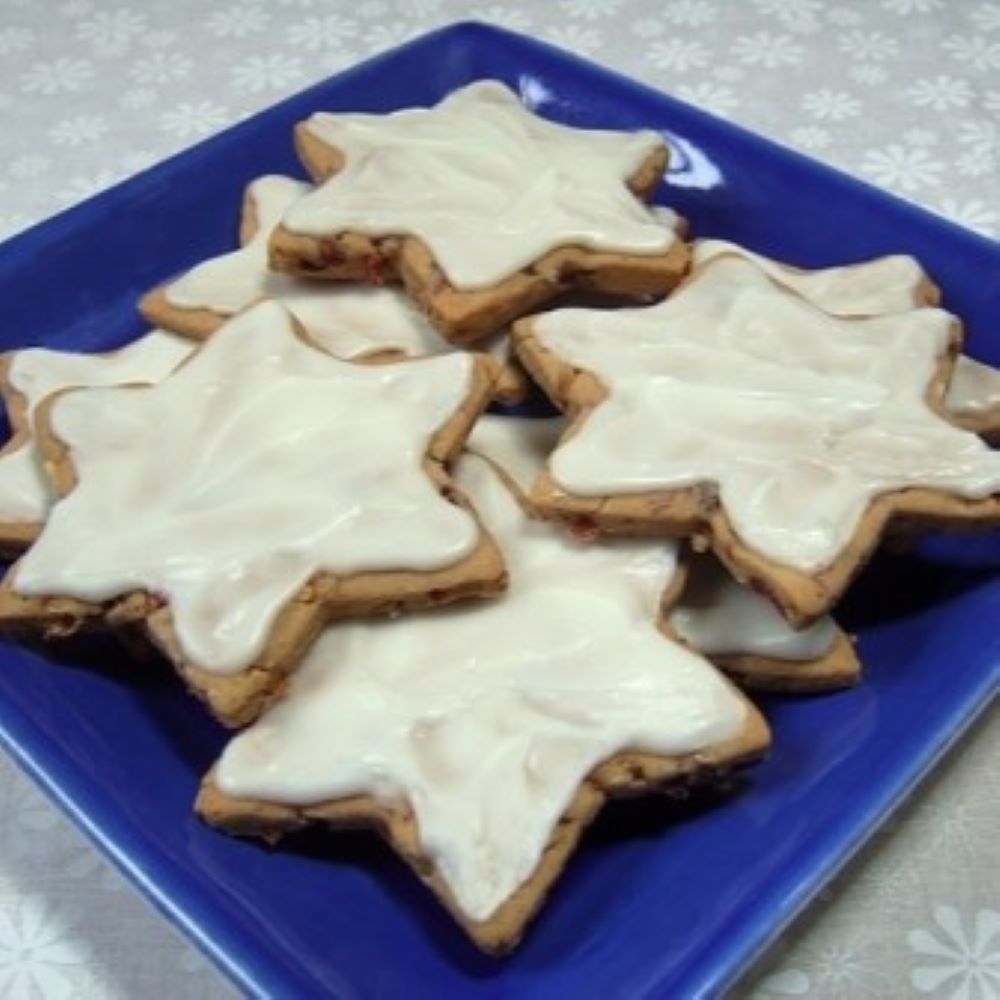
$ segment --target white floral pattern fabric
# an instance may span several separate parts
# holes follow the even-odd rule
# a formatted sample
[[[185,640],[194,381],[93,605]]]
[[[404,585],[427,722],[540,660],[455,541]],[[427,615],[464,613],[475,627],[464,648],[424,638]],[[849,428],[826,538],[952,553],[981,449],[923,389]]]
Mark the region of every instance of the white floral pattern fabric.
[[[551,3],[441,0],[224,0],[213,5],[189,0],[153,5],[136,0],[0,0],[0,238],[11,234],[361,58],[442,24],[474,16],[551,41],[852,172],[989,236],[1000,237],[1000,0],[557,0]],[[906,808],[748,976],[736,993],[757,999],[934,997],[958,1000],[1000,1000],[1000,798],[997,794],[996,749],[1000,724],[995,717],[977,726]],[[165,996],[231,997],[236,992],[144,902],[7,761],[0,760],[0,996],[62,998]]]

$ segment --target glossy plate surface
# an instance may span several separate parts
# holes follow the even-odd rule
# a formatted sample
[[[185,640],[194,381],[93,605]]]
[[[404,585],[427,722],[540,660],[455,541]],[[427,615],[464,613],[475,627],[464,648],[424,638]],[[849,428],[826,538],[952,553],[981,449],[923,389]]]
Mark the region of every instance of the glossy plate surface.
[[[1000,589],[995,540],[935,545],[934,560],[882,555],[865,574],[842,611],[843,623],[858,630],[867,680],[852,692],[809,700],[769,700],[765,705],[776,735],[774,754],[734,793],[683,807],[650,801],[613,806],[595,825],[521,949],[504,962],[478,955],[415,879],[371,835],[309,836],[276,853],[204,829],[189,812],[198,781],[225,739],[165,669],[126,657],[111,641],[78,652],[0,645],[0,735],[10,751],[139,885],[248,991],[288,997],[569,996],[687,997],[713,994],[734,978],[850,855],[982,708],[996,687],[1000,657]],[[970,352],[1000,364],[1000,250],[993,244],[662,95],[534,42],[481,26],[461,25],[430,35],[317,86],[27,233],[0,248],[1,346],[42,344],[69,349],[112,348],[140,332],[135,303],[141,293],[178,269],[231,247],[242,187],[264,172],[299,172],[289,143],[292,124],[316,109],[380,111],[434,102],[453,88],[483,76],[506,80],[543,114],[574,125],[661,129],[676,152],[668,184],[657,196],[690,218],[696,235],[721,235],[808,267],[904,250],[918,256],[945,289],[947,306],[965,318]]]

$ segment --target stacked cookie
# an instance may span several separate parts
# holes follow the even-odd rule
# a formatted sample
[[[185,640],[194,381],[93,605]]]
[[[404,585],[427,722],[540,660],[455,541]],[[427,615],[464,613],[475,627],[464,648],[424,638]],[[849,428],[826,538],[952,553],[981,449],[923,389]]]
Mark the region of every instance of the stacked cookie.
[[[220,830],[272,839],[309,824],[373,827],[384,834],[481,947],[501,952],[515,945],[592,818],[611,796],[680,791],[757,760],[769,746],[767,724],[739,687],[808,693],[853,684],[860,664],[829,613],[888,525],[1000,524],[1000,457],[978,438],[1000,431],[1000,373],[961,358],[959,321],[936,307],[937,290],[905,256],[807,273],[717,240],[686,244],[678,218],[645,205],[666,167],[666,148],[657,134],[579,131],[535,117],[502,85],[481,81],[433,107],[388,115],[318,114],[296,129],[296,147],[314,183],[263,176],[244,195],[239,248],[149,291],[139,308],[159,328],[114,355],[84,356],[30,349],[6,357],[2,374],[14,436],[0,457],[0,543],[20,556],[0,585],[0,627],[57,636],[91,627],[139,634],[163,654],[221,723],[242,728],[203,782],[196,809]],[[564,416],[544,420],[484,415],[487,405],[528,391],[526,370]]]

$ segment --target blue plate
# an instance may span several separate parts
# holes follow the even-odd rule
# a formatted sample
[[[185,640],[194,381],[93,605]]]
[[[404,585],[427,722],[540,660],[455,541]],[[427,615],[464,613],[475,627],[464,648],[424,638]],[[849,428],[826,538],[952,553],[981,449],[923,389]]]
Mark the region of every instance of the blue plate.
[[[0,646],[0,734],[6,747],[140,887],[247,991],[285,997],[566,996],[691,997],[725,988],[837,870],[972,720],[996,688],[1000,655],[1000,578],[994,570],[966,565],[978,549],[967,542],[963,560],[930,563],[915,556],[878,558],[842,609],[845,623],[858,630],[867,680],[849,694],[766,703],[776,739],[773,756],[737,789],[684,806],[650,801],[612,806],[591,831],[519,952],[502,962],[478,954],[408,871],[368,834],[303,838],[276,852],[214,834],[189,812],[199,777],[222,747],[225,736],[162,668],[128,659],[111,643],[39,652],[11,644]],[[3,348],[39,343],[73,349],[109,348],[140,331],[134,305],[141,292],[173,272],[232,245],[242,186],[261,172],[298,171],[289,140],[292,124],[316,109],[388,110],[433,101],[479,76],[506,80],[543,114],[574,125],[660,128],[675,148],[675,163],[660,197],[691,219],[697,234],[725,236],[803,265],[820,265],[904,250],[918,256],[945,288],[947,305],[966,319],[970,349],[980,358],[1000,362],[1000,252],[994,244],[669,98],[533,41],[475,24],[439,31],[333,78],[22,235],[0,249]]]

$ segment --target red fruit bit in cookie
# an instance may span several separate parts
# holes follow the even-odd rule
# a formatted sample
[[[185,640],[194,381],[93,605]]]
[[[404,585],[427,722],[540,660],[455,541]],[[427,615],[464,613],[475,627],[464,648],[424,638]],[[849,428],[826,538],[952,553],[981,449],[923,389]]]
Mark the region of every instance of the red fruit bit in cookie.
[[[339,249],[336,243],[332,241],[322,241],[320,249],[320,255],[322,262],[322,266],[338,265],[344,263],[346,259],[344,255]]]
[[[447,590],[435,588],[430,590],[428,596],[431,602],[437,603],[443,601],[447,596]]]
[[[587,542],[595,540],[599,535],[599,529],[596,523],[590,517],[584,516],[575,519],[570,522],[569,529],[573,537],[579,541]]]
[[[385,269],[386,263],[385,259],[379,255],[371,255],[366,258],[365,263],[366,278],[368,282],[378,285],[383,285],[386,281]]]
[[[440,488],[440,494],[447,502],[458,505],[459,501],[459,495],[455,488],[449,485],[445,485]]]

